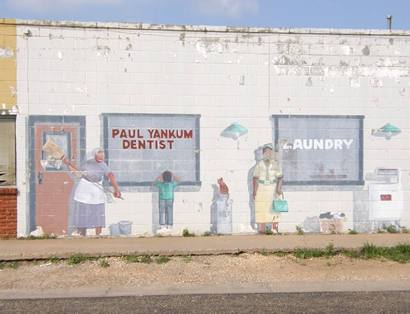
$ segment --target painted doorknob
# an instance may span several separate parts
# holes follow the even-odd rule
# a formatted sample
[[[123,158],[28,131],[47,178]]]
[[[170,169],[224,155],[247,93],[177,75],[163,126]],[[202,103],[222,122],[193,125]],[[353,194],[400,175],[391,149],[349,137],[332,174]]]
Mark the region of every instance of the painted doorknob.
[[[37,176],[38,182],[38,184],[42,184],[44,176],[42,172],[38,172]]]

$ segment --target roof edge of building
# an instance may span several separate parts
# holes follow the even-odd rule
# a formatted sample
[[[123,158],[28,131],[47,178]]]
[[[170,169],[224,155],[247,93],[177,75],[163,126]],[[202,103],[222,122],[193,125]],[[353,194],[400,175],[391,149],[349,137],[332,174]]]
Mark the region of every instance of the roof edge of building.
[[[394,30],[382,29],[349,29],[327,28],[281,28],[259,27],[222,26],[200,25],[187,25],[165,24],[158,24],[122,22],[100,22],[80,21],[58,20],[38,20],[22,19],[0,18],[0,25],[12,24],[17,26],[46,27],[78,28],[101,29],[147,30],[162,31],[194,32],[213,33],[235,33],[258,34],[299,34],[322,35],[366,35],[389,36],[410,36],[410,30],[392,29]]]

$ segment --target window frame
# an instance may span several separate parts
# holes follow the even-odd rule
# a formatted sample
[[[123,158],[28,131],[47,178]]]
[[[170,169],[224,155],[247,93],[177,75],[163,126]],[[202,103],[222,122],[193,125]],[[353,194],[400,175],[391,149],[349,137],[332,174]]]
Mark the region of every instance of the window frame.
[[[14,115],[0,115],[0,125],[2,120],[6,120],[12,122],[13,122],[14,136],[13,140],[14,142],[14,169],[13,176],[12,180],[6,183],[7,184],[2,184],[1,183],[0,188],[17,186],[16,185],[17,177],[17,149],[16,145],[17,141],[16,136],[16,116]]]
[[[110,166],[109,161],[108,139],[109,135],[108,129],[109,117],[114,117],[112,116],[120,117],[122,116],[127,117],[131,116],[136,117],[159,117],[182,118],[184,117],[195,118],[195,124],[194,128],[195,136],[195,181],[182,181],[177,184],[183,186],[201,186],[200,173],[200,121],[201,115],[197,114],[169,114],[135,113],[103,113],[102,116],[103,121],[102,125],[103,129],[103,146],[105,154],[105,160],[108,166]],[[118,181],[117,179],[118,185],[126,187],[138,187],[151,186],[153,183],[153,181],[142,181],[138,182],[130,181]]]
[[[330,119],[353,119],[358,120],[359,125],[358,132],[359,130],[358,138],[359,142],[358,161],[358,167],[359,171],[357,180],[330,180],[326,181],[318,180],[310,180],[290,181],[286,181],[286,177],[284,177],[284,185],[293,186],[363,186],[365,183],[363,174],[364,168],[364,132],[363,134],[364,121],[365,115],[285,115],[281,114],[281,115],[271,115],[272,121],[273,140],[276,148],[279,144],[279,119],[288,118],[302,118],[300,119],[312,118],[319,119],[317,118]]]

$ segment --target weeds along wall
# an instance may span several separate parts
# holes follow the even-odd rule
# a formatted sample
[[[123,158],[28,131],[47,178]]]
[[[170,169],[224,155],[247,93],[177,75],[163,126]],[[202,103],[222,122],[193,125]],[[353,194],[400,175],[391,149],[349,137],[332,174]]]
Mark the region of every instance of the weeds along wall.
[[[388,226],[399,228],[410,224],[409,186],[410,132],[409,128],[410,112],[410,31],[303,29],[263,29],[135,24],[115,24],[27,21],[17,23],[17,153],[18,235],[38,234],[75,235],[125,235],[181,234],[184,228],[199,235],[205,232],[224,234],[264,232],[295,232],[297,227],[305,232],[340,233],[353,229],[359,232],[373,232]],[[280,202],[282,192],[287,203]]]

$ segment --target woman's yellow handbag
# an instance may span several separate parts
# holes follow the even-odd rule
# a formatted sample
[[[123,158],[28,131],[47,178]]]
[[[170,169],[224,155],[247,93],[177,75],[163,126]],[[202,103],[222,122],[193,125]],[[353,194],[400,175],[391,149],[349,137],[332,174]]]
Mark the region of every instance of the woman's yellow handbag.
[[[272,207],[272,211],[273,213],[284,212],[288,212],[288,204],[287,200],[284,199],[284,196],[282,192],[282,199],[279,199],[273,200]]]

